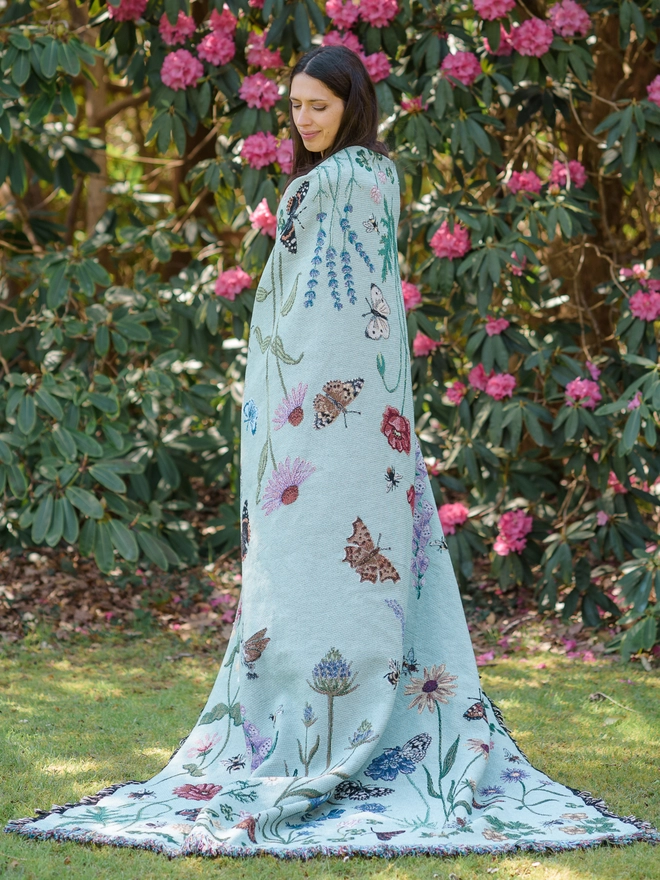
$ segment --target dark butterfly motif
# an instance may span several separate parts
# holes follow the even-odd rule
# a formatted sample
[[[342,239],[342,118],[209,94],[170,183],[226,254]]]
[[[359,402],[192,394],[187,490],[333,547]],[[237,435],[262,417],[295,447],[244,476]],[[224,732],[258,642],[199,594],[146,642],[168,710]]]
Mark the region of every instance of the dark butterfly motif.
[[[348,780],[339,784],[334,791],[334,797],[337,799],[348,799],[358,801],[366,801],[373,797],[385,797],[395,792],[393,789],[379,787],[372,785],[364,785],[360,782],[355,780]]]
[[[385,832],[381,832],[375,831],[372,827],[372,830],[380,841],[388,841],[400,834],[405,833],[405,830],[400,830]]]
[[[300,222],[299,215],[304,208],[301,208],[302,203],[309,190],[309,181],[304,181],[293,196],[287,202],[286,210],[288,217],[280,235],[280,240],[290,253],[297,254],[297,241],[294,223],[294,219]]]
[[[221,761],[221,762],[227,769],[231,773],[232,771],[239,770],[244,768],[246,763],[244,754],[240,754]]]
[[[512,753],[507,749],[505,747],[504,752],[507,761],[513,763],[517,763],[521,761],[521,757],[518,755]]]
[[[373,583],[389,580],[397,582],[401,579],[393,564],[382,554],[379,543],[381,537],[379,533],[378,543],[374,544],[373,540],[366,526],[359,516],[353,521],[353,531],[347,540],[351,544],[356,546],[345,546],[345,559],[360,576],[360,583],[367,580]]]
[[[351,412],[361,415],[360,411],[348,410],[348,405],[353,402],[362,389],[364,381],[361,377],[353,380],[344,381],[338,380],[332,380],[323,385],[323,391],[314,396],[313,405],[315,412],[314,428],[319,429],[333,423],[341,413],[344,419],[345,426],[347,427],[346,413]]]
[[[413,737],[404,744],[401,748],[401,754],[415,763],[421,762],[425,756],[432,739],[430,735],[426,733],[421,733]]]
[[[415,657],[414,649],[411,647],[402,662],[402,671],[408,675],[418,671],[419,665]]]
[[[443,537],[429,542],[429,546],[438,546],[440,552],[446,551],[449,549],[445,538]]]
[[[381,289],[377,285],[372,283],[370,291],[371,304],[368,298],[366,301],[369,308],[369,312],[363,313],[362,317],[372,314],[365,330],[365,337],[377,340],[381,338],[389,339],[390,331],[390,326],[388,322],[388,317],[391,312],[390,307],[385,299]]]
[[[468,720],[486,720],[486,706],[481,698],[468,708],[468,710],[462,716]]]
[[[384,676],[393,687],[396,688],[399,682],[401,668],[399,662],[395,659],[388,660],[389,672]]]
[[[256,633],[246,640],[241,642],[241,659],[243,663],[249,671],[247,675],[248,679],[255,679],[258,677],[254,670],[254,664],[261,656],[271,638],[264,637],[268,628],[264,628]]]
[[[248,504],[247,499],[244,502],[242,510],[241,527],[241,532],[240,536],[241,540],[241,560],[245,560],[250,538],[250,525],[248,511]]]
[[[378,223],[373,213],[362,225],[368,233],[378,232],[379,230]]]
[[[401,479],[402,479],[402,475],[397,473],[393,467],[389,467],[386,469],[385,478],[387,483],[386,487],[386,491],[389,492],[394,488],[398,486]]]

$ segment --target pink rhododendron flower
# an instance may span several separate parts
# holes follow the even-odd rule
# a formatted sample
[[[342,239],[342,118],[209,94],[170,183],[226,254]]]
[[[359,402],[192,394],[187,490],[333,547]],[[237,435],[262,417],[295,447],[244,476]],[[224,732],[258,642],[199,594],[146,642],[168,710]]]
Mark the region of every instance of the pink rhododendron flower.
[[[253,168],[260,169],[276,161],[278,149],[277,140],[273,134],[269,132],[258,132],[245,138],[241,151],[241,156]]]
[[[252,8],[257,8],[262,9],[264,5],[265,0],[248,0],[248,5]]]
[[[513,552],[520,553],[525,549],[527,542],[527,537],[533,526],[533,517],[521,509],[510,511],[503,514],[498,524],[498,534],[493,547],[495,553],[501,556],[506,556]]]
[[[633,398],[627,402],[627,410],[631,411],[640,407],[643,397],[641,390],[637,390]]]
[[[360,0],[359,13],[362,20],[367,22],[377,28],[382,28],[388,25],[395,17],[399,10],[397,0]]]
[[[488,380],[496,375],[492,369],[487,376],[483,364],[480,363],[471,369],[468,375],[468,383],[474,388],[481,391],[486,391]]]
[[[520,26],[512,29],[511,34],[511,39],[514,49],[520,54],[525,56],[540,57],[549,50],[554,37],[552,28],[543,20],[534,17],[524,21]]]
[[[500,41],[497,50],[493,50],[490,45],[487,38],[483,39],[484,46],[487,52],[496,56],[497,57],[507,57],[511,55],[514,50],[513,44],[511,40],[511,33],[506,30],[503,25],[500,25]]]
[[[277,149],[276,160],[284,174],[290,174],[292,170],[293,160],[293,142],[291,138],[286,138],[281,141]]]
[[[496,318],[492,315],[488,315],[485,329],[488,336],[500,335],[502,332],[510,326],[510,322],[504,318]]]
[[[517,384],[516,377],[508,373],[494,374],[488,378],[485,391],[488,395],[499,401],[507,397],[512,397],[513,391]]]
[[[333,25],[340,29],[349,29],[357,22],[360,12],[358,6],[353,3],[352,0],[345,0],[345,3],[340,0],[327,0],[325,10]]]
[[[553,31],[563,37],[585,37],[591,27],[591,19],[587,12],[574,0],[562,0],[550,9],[549,16]]]
[[[581,406],[588,409],[594,409],[603,397],[597,383],[594,381],[578,377],[567,384],[566,389],[566,405]]]
[[[417,357],[426,357],[433,353],[440,345],[440,342],[431,338],[420,331],[418,331],[413,341],[413,354]]]
[[[647,87],[647,91],[648,99],[655,104],[660,107],[660,74],[655,77]]]
[[[412,98],[402,98],[400,106],[403,111],[412,114],[420,113],[428,108],[428,104],[422,105],[422,100],[420,95]]]
[[[147,0],[121,0],[120,4],[117,8],[108,3],[107,7],[108,13],[110,18],[120,22],[129,21],[134,21],[140,18],[143,14],[147,5]]]
[[[242,290],[251,287],[252,280],[249,274],[239,267],[234,267],[221,273],[216,280],[215,285],[215,294],[229,300],[233,301]]]
[[[635,317],[645,321],[652,322],[660,318],[660,293],[652,292],[646,292],[641,290],[633,294],[629,299],[629,305],[632,313]]]
[[[632,268],[622,268],[619,274],[621,279],[633,278],[637,280],[645,280],[649,278],[649,273],[644,264],[642,263],[633,264]]]
[[[235,44],[231,37],[220,31],[213,31],[204,37],[198,47],[198,56],[216,67],[226,65],[235,56]]]
[[[276,104],[279,98],[279,93],[278,88],[275,82],[267,77],[263,73],[259,72],[245,77],[239,89],[239,96],[248,103],[248,107],[269,110]]]
[[[526,514],[524,510],[509,511],[501,516],[498,526],[499,532],[494,545],[494,550],[498,555],[505,556],[512,552],[520,553],[524,550],[527,543],[527,534],[532,530],[533,522],[532,516]]]
[[[456,526],[461,525],[467,520],[469,513],[468,508],[460,502],[454,503],[447,503],[440,506],[438,512],[442,528],[445,535],[452,535],[456,533]]]
[[[452,77],[467,86],[471,86],[482,71],[478,57],[470,52],[459,51],[454,54],[447,55],[443,60],[440,69],[447,75]]]
[[[599,510],[597,513],[597,524],[602,527],[606,525],[609,521],[610,517],[605,511]]]
[[[644,283],[643,282],[641,286],[652,292],[660,293],[660,279],[650,279]]]
[[[419,288],[413,283],[405,280],[401,282],[404,302],[405,311],[409,311],[413,309],[422,302],[422,297]]]
[[[336,31],[327,31],[322,40],[322,45],[327,46],[344,46],[362,57],[363,53],[363,48],[359,41],[358,37],[354,34],[349,32],[343,33]]]
[[[619,480],[614,471],[610,471],[608,478],[608,487],[613,489],[616,494],[626,494],[628,491]]]
[[[215,8],[212,12],[209,21],[212,31],[226,34],[233,37],[237,26],[237,18],[225,3],[221,14]]]
[[[589,361],[585,363],[587,368],[592,378],[595,382],[599,377],[602,371],[593,363]]]
[[[522,276],[527,264],[527,257],[523,256],[521,261],[515,252],[511,252],[511,270],[512,274],[518,277]]]
[[[495,651],[491,649],[491,650],[480,654],[475,656],[476,666],[484,666],[492,662],[495,658]]]
[[[549,184],[555,184],[561,187],[565,187],[570,176],[571,185],[577,188],[583,188],[587,181],[587,175],[584,167],[578,160],[572,160],[568,162],[568,169],[565,163],[558,161],[554,161],[548,180]]]
[[[265,44],[267,37],[267,31],[260,35],[253,32],[251,32],[248,38],[246,56],[247,61],[250,66],[254,66],[264,69],[276,68],[283,66],[283,61],[279,49],[274,50],[266,48]]]
[[[540,193],[542,183],[537,174],[533,171],[526,171],[520,172],[514,171],[512,174],[508,184],[509,188],[513,194],[517,194],[519,191],[530,192],[537,194]]]
[[[271,211],[268,205],[267,199],[264,197],[254,211],[249,212],[250,221],[252,228],[260,230],[262,235],[267,235],[273,238],[276,238],[277,222],[277,218]]]
[[[176,24],[172,25],[169,21],[166,14],[162,14],[159,24],[159,31],[162,38],[165,43],[170,46],[182,44],[196,31],[196,25],[194,19],[183,12],[179,11]]]
[[[475,10],[482,19],[492,21],[503,17],[515,7],[515,0],[473,0],[473,5]]]
[[[164,85],[176,91],[195,85],[197,81],[204,73],[203,64],[186,49],[179,49],[165,56],[161,69],[161,78]]]
[[[452,404],[458,406],[461,402],[467,392],[467,386],[463,383],[457,380],[452,383],[453,384],[446,389],[446,396]]]
[[[385,79],[391,74],[391,67],[387,55],[383,52],[378,52],[363,56],[362,60],[372,81],[376,83]]]
[[[450,231],[448,221],[445,220],[436,231],[432,237],[429,243],[431,249],[438,258],[447,258],[452,259],[463,257],[470,249],[471,244],[468,229],[459,222],[455,222],[453,231]]]

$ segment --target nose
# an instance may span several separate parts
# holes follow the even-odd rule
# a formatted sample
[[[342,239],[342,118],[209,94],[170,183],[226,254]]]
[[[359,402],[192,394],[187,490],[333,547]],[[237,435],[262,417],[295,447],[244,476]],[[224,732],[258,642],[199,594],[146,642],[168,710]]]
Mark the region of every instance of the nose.
[[[298,117],[297,122],[299,128],[304,127],[310,123],[310,119],[306,111],[301,107],[298,113]]]

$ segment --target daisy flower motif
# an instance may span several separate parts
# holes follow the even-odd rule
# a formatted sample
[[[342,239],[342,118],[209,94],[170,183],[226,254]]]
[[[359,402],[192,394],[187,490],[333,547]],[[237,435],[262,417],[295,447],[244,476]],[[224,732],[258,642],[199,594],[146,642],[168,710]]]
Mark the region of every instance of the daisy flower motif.
[[[284,462],[280,462],[273,471],[264,493],[265,503],[261,506],[267,516],[281,506],[291,504],[298,499],[300,485],[317,469],[311,464],[298,457],[292,463],[288,455]]]
[[[411,677],[410,683],[405,686],[405,695],[415,695],[408,708],[417,707],[420,715],[426,707],[432,714],[435,710],[436,703],[447,703],[449,697],[455,696],[455,686],[453,682],[457,681],[457,676],[450,675],[445,672],[445,664],[438,666],[433,665],[430,669],[424,668],[423,678]]]
[[[255,432],[256,434],[258,414],[258,409],[254,400],[251,398],[247,401],[246,401],[243,407],[244,422],[254,436]]]
[[[300,382],[297,388],[292,388],[290,392],[283,398],[276,410],[272,420],[276,430],[280,429],[288,422],[294,427],[300,425],[304,416],[302,406],[308,385]]]
[[[501,773],[500,776],[501,780],[505,782],[521,782],[525,779],[529,778],[529,774],[525,771],[519,768],[509,768]]]

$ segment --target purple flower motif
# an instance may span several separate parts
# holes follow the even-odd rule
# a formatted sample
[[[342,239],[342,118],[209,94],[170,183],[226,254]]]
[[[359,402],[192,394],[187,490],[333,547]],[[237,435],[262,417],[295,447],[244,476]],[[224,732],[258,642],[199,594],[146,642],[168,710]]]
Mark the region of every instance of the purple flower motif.
[[[383,754],[373,759],[365,771],[365,775],[370,777],[375,780],[380,779],[387,781],[392,781],[398,776],[399,772],[406,774],[410,774],[414,772],[417,764],[403,753],[401,747],[397,747],[384,750]]]
[[[522,780],[529,778],[529,773],[522,769],[518,768],[509,768],[501,773],[501,779],[505,782],[522,782]]]
[[[505,794],[502,786],[492,785],[481,788],[479,791],[480,796],[487,798]]]
[[[264,502],[262,508],[267,516],[281,506],[291,504],[297,500],[300,486],[316,469],[312,464],[297,457],[292,464],[288,455],[284,462],[280,462],[272,472],[269,482],[264,493]]]
[[[422,503],[421,510],[415,508],[413,519],[413,534],[411,568],[418,597],[420,596],[421,590],[425,583],[425,574],[429,565],[429,558],[425,551],[431,536],[431,528],[430,524],[435,512],[433,505],[425,499]]]
[[[385,599],[384,602],[393,612],[395,616],[399,621],[401,625],[402,635],[402,641],[405,633],[405,613],[402,607],[398,601],[394,599]]]
[[[272,420],[276,430],[280,429],[288,422],[294,427],[300,425],[304,415],[302,406],[308,385],[300,382],[297,388],[292,388],[288,395],[284,397],[276,410]]]

